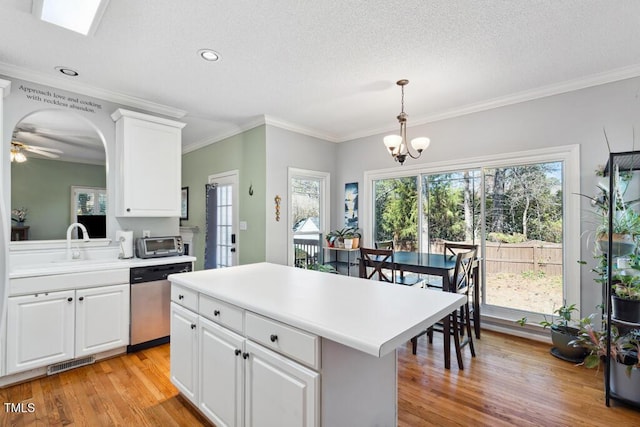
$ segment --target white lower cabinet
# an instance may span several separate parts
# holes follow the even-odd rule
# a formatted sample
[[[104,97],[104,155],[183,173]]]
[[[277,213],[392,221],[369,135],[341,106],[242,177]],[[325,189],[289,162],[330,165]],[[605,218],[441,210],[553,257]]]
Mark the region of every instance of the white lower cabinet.
[[[199,350],[200,390],[199,408],[217,427],[236,426],[243,426],[244,371],[245,359],[244,344],[245,338],[200,316]]]
[[[171,321],[170,368],[170,374],[172,383],[194,404],[198,405],[197,397],[198,377],[198,333],[197,328],[199,319],[197,313],[188,310],[173,302],[171,304]]]
[[[128,345],[129,295],[129,284],[123,284],[77,290],[71,290],[11,297],[8,298],[7,344],[7,374],[11,374]]]
[[[76,358],[94,354],[111,349],[125,346],[129,344],[129,334],[130,284],[107,286],[96,288],[81,289],[76,291],[76,322],[75,354]]]
[[[320,374],[285,356],[277,353],[209,319],[179,305],[185,299],[172,301],[171,336],[171,379],[174,385],[199,408],[201,412],[217,426],[300,426],[311,427],[319,425]],[[229,315],[229,309],[248,315],[240,309],[226,306],[206,314],[213,319],[222,320]],[[201,299],[200,309],[206,309]]]
[[[39,367],[73,358],[74,349],[75,291],[65,291],[13,297],[8,298],[7,347],[7,363],[6,370],[7,374],[13,373]]]
[[[246,425],[254,427],[261,426],[276,426],[283,427],[312,426],[319,425],[319,409],[317,401],[319,396],[320,377],[318,373],[261,346],[250,341],[246,341],[247,362],[246,367],[245,411]]]

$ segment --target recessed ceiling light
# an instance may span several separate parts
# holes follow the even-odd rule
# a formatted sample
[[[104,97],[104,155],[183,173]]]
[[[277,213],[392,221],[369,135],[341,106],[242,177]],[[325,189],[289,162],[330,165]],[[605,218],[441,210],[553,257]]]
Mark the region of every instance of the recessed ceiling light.
[[[216,52],[210,49],[202,49],[198,51],[198,54],[204,59],[208,61],[217,61],[220,59],[220,55]]]
[[[65,75],[75,77],[79,75],[80,74],[76,71],[72,69],[67,67],[57,66],[55,69]]]

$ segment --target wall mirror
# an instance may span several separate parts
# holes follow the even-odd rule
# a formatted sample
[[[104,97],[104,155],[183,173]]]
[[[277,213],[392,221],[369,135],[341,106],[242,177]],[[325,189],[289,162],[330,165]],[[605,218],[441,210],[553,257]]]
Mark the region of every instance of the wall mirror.
[[[61,110],[41,110],[24,117],[14,128],[10,144],[11,172],[11,241],[65,239],[68,226],[73,222],[90,221],[92,230],[101,230],[95,235],[89,233],[91,238],[106,238],[106,216],[107,202],[106,197],[88,197],[87,192],[77,195],[78,200],[72,200],[74,189],[105,189],[107,180],[106,171],[106,157],[104,140],[93,124],[84,118],[72,112]],[[24,212],[24,221],[20,221],[18,210]],[[70,206],[77,206],[76,212],[70,211]]]

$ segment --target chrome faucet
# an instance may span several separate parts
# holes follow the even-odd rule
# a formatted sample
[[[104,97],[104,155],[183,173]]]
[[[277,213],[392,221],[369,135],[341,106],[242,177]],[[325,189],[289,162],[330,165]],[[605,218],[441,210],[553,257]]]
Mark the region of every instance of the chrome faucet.
[[[80,255],[79,250],[72,253],[71,248],[71,238],[72,230],[77,227],[82,231],[83,235],[83,242],[89,242],[90,240],[89,235],[86,228],[83,224],[79,223],[72,223],[68,228],[66,234],[66,250],[67,260],[72,260],[79,259]]]

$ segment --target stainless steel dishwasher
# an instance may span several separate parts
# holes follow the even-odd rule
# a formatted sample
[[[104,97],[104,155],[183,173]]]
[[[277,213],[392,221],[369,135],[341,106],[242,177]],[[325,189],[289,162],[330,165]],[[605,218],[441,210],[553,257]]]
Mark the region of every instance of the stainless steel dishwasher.
[[[170,328],[170,282],[166,279],[169,274],[192,271],[192,262],[179,263],[130,268],[130,342],[126,352],[132,352],[169,342]]]

